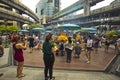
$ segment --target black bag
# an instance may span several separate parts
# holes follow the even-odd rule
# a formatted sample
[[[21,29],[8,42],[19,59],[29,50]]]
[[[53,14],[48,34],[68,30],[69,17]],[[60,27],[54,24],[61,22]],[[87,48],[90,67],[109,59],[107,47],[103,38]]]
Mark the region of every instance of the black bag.
[[[4,56],[3,55],[3,53],[1,49],[0,51],[0,57]]]

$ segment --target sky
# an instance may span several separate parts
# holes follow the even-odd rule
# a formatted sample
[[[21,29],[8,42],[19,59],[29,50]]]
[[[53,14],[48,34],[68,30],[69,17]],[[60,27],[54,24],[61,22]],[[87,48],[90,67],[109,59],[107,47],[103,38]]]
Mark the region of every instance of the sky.
[[[35,7],[39,0],[22,0],[23,5],[24,4],[34,12],[35,12]],[[61,10],[65,8],[78,1],[80,0],[61,0],[61,6],[60,4]],[[115,0],[106,0],[104,1],[103,1],[97,4],[96,6],[92,7],[91,6],[91,10],[95,9],[108,5],[113,1]]]

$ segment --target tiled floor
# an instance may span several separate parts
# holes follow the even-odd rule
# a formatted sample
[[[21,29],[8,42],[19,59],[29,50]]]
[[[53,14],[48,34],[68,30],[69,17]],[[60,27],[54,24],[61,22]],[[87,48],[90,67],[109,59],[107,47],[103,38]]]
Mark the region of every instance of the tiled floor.
[[[94,54],[96,53],[92,52],[92,59],[90,64],[87,64],[86,61],[85,53],[83,52],[82,51],[80,59],[75,59],[77,58],[72,57],[72,62],[70,63],[66,63],[66,56],[55,56],[55,60],[54,69],[56,68],[57,69],[65,69],[80,70],[96,70],[101,71],[105,70],[105,69],[107,66],[115,56],[115,52],[114,49],[110,48],[109,51],[109,53],[105,53],[104,51],[104,47],[100,48],[99,47],[98,54]],[[37,49],[32,52],[34,53],[29,53],[29,49],[25,51],[24,50],[25,61],[25,65],[29,66],[40,67],[44,67],[43,58],[43,53],[39,50],[37,50]]]

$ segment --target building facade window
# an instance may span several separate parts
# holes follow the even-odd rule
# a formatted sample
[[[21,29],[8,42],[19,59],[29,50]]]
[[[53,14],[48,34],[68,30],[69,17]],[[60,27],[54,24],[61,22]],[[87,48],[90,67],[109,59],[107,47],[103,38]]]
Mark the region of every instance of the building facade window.
[[[37,14],[37,7],[35,11]]]
[[[41,10],[41,15],[45,14],[44,13],[44,9]]]
[[[54,1],[52,0],[48,0],[48,3],[52,3]]]

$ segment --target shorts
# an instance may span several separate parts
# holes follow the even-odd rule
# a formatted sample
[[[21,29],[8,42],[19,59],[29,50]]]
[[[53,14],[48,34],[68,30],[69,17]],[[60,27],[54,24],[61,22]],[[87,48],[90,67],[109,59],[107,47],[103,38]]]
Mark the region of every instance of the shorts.
[[[92,51],[92,47],[87,47],[87,51]]]

